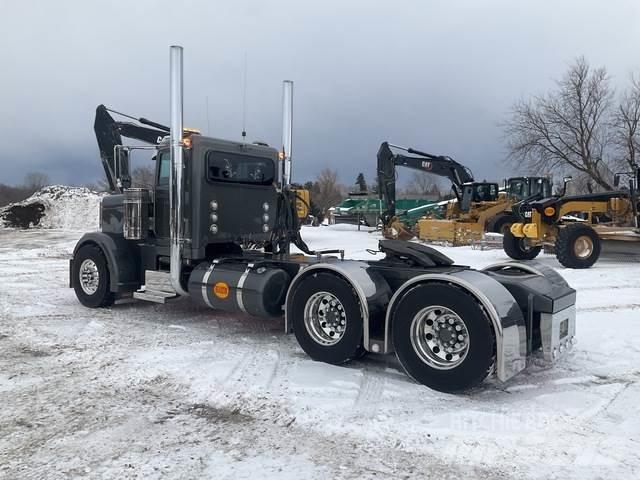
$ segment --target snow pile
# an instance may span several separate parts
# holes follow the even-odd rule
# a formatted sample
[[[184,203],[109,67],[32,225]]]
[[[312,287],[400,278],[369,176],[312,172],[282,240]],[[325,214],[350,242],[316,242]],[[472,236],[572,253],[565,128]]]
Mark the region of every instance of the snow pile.
[[[0,226],[11,228],[42,228],[72,230],[97,230],[99,226],[99,213],[101,194],[84,187],[76,187],[55,185],[44,187],[25,200],[8,205],[0,209]]]

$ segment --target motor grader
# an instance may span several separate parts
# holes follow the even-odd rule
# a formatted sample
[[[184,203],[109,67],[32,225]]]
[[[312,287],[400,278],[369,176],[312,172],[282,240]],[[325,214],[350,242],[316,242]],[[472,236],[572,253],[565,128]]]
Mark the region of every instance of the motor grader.
[[[521,202],[513,206],[513,213],[521,220],[511,225],[503,239],[503,250],[513,259],[526,260],[535,258],[545,246],[554,250],[558,261],[567,268],[589,268],[597,261],[602,252],[625,255],[640,254],[640,234],[638,208],[638,186],[640,182],[640,171],[637,166],[632,172],[615,174],[615,187],[619,186],[621,177],[627,177],[629,181],[627,189],[607,192],[568,196],[551,197],[531,202]]]

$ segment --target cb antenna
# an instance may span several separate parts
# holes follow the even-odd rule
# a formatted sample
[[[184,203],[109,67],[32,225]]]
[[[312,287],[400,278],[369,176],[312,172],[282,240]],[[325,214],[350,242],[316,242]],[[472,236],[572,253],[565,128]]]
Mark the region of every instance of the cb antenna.
[[[245,51],[244,58],[244,64],[243,85],[243,89],[242,112],[242,141],[245,142],[246,140],[246,107],[247,85],[247,54]]]

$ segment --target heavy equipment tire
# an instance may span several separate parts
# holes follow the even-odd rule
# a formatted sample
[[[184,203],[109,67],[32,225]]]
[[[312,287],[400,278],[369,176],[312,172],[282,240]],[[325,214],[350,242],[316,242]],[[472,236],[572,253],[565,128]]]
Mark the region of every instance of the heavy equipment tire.
[[[508,256],[516,260],[531,260],[537,257],[543,246],[530,246],[526,245],[526,238],[516,237],[509,231],[503,235],[503,249]]]
[[[393,342],[397,357],[408,375],[418,382],[430,388],[444,392],[457,392],[469,389],[481,383],[489,373],[495,360],[495,342],[490,320],[476,299],[461,289],[447,284],[428,283],[414,286],[403,295],[394,311],[392,322]]]
[[[505,235],[511,225],[517,221],[516,217],[514,215],[507,213],[503,213],[494,217],[488,224],[487,231],[495,233],[499,233]]]
[[[589,268],[598,260],[601,250],[601,242],[597,233],[591,226],[580,223],[572,223],[560,228],[557,237],[555,245],[556,255],[557,259],[564,267],[577,269]]]
[[[85,245],[80,248],[76,254],[73,261],[72,282],[77,297],[81,304],[91,308],[106,307],[112,305],[115,299],[115,294],[110,291],[110,277],[107,262],[100,248],[94,245]]]
[[[322,272],[312,274],[302,280],[293,293],[290,312],[294,333],[298,342],[302,348],[312,359],[332,364],[342,364],[364,355],[363,340],[363,320],[360,302],[356,293],[348,282],[336,275]]]

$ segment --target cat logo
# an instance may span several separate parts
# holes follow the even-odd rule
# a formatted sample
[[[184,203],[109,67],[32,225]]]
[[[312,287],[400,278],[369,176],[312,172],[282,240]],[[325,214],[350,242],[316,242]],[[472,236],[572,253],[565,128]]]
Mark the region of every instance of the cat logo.
[[[213,292],[218,298],[222,299],[226,299],[229,295],[230,290],[228,284],[224,282],[217,282],[213,287]]]
[[[422,164],[422,168],[426,170],[430,170],[432,169],[432,165],[431,162],[427,161],[422,161],[421,164]]]

